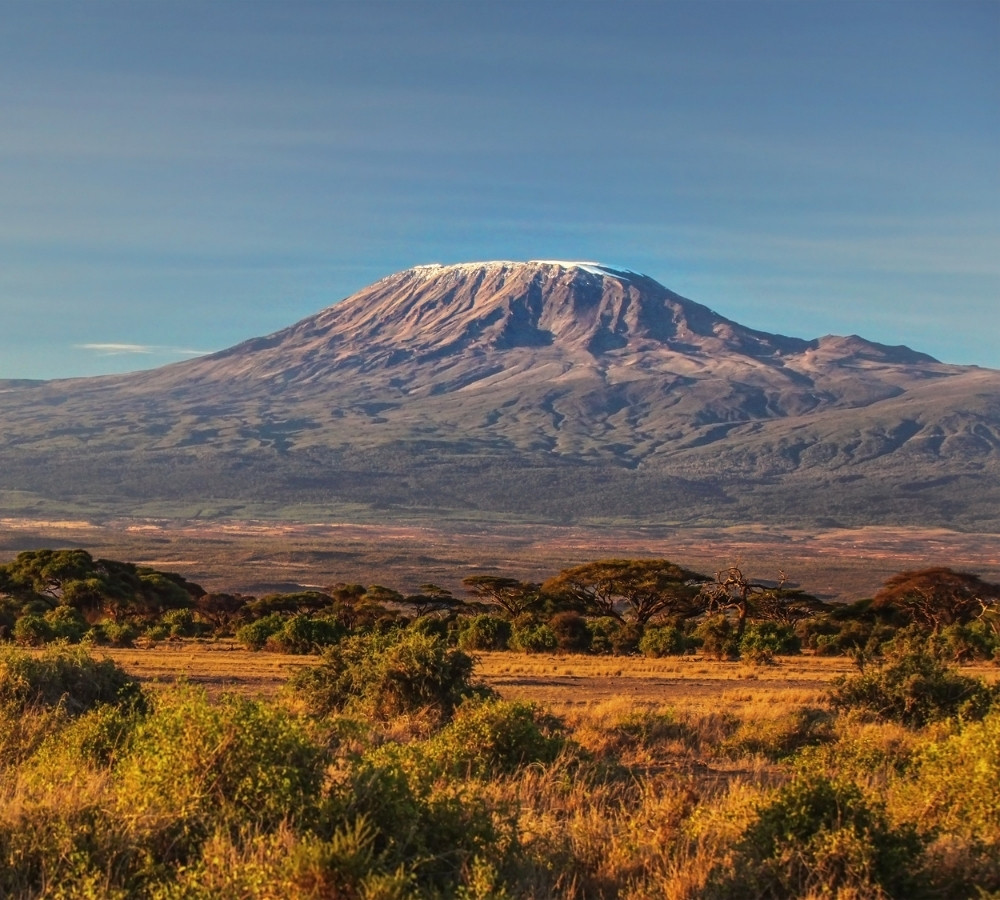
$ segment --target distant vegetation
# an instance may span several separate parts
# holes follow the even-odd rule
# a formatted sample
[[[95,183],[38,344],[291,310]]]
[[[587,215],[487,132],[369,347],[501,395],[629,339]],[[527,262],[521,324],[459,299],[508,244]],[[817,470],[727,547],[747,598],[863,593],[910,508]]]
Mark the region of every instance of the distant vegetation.
[[[26,551],[0,569],[0,637],[27,647],[55,642],[124,646],[183,638],[232,638],[250,648],[300,654],[319,653],[354,637],[406,629],[437,636],[463,651],[508,650],[555,653],[691,655],[766,663],[778,655],[801,652],[851,655],[860,662],[881,660],[886,647],[901,640],[923,642],[936,657],[955,663],[1000,657],[1000,587],[973,575],[941,567],[903,572],[891,577],[872,598],[847,605],[829,605],[788,584],[783,575],[771,583],[752,579],[736,566],[707,577],[662,559],[604,559],[566,569],[541,584],[506,576],[474,575],[464,578],[464,598],[430,582],[411,594],[378,584],[335,584],[326,589],[254,596],[208,591],[176,574],[115,560],[95,559],[83,549]]]

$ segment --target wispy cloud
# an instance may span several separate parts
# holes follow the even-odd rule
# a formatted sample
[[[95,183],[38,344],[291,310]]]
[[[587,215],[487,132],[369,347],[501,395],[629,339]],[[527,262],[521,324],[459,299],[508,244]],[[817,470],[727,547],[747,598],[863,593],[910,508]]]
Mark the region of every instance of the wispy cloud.
[[[113,356],[134,354],[145,355],[152,355],[156,354],[194,357],[207,354],[211,351],[153,345],[121,343],[87,343],[75,345],[78,349],[91,350],[103,356]]]

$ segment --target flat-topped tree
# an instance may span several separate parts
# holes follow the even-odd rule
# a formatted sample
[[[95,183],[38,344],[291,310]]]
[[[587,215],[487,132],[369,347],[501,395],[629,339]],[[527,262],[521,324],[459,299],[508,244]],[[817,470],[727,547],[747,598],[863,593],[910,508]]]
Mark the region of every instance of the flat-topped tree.
[[[387,605],[398,604],[402,599],[402,595],[395,590],[379,585],[366,586],[355,583],[339,583],[327,589],[333,600],[334,615],[343,626],[352,631],[358,627],[372,624],[380,618],[388,613]]]
[[[448,590],[432,583],[420,585],[420,592],[402,597],[398,602],[410,607],[418,618],[437,612],[450,612],[466,606],[465,601],[456,597]]]
[[[937,631],[948,625],[969,622],[1000,605],[1000,584],[987,583],[975,574],[958,572],[946,567],[933,567],[924,569],[904,571],[889,578],[873,598],[872,606],[877,609],[895,609],[914,622]]]
[[[169,609],[191,607],[204,592],[202,588],[178,575],[131,563],[104,559],[94,559],[87,551],[80,549],[23,551],[11,562],[2,567],[4,592],[25,602],[35,600],[54,608],[61,605],[75,608],[91,621],[103,617],[117,622],[131,618],[154,618]]]
[[[507,617],[513,619],[524,613],[533,611],[541,606],[542,595],[538,584],[507,577],[487,575],[476,575],[464,578],[462,582],[476,601],[499,607]]]
[[[641,626],[655,617],[688,617],[699,611],[700,586],[709,579],[704,575],[688,570],[665,559],[607,559],[588,563],[566,570],[543,584],[543,593],[581,605],[587,614],[613,617],[623,622],[629,621]]]

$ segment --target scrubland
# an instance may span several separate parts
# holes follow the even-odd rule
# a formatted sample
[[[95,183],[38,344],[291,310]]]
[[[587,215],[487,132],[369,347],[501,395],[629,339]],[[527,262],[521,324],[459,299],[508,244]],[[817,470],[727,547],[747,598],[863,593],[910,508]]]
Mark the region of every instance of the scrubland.
[[[1000,670],[991,662],[958,670],[927,662],[917,647],[863,671],[843,657],[783,657],[761,666],[701,659],[486,653],[471,657],[434,636],[412,631],[348,638],[318,658],[229,650],[229,643],[182,641],[145,650],[2,649],[0,673],[0,894],[11,897],[288,898],[761,898],[984,897],[1000,893],[1000,803],[1000,707],[995,686]]]

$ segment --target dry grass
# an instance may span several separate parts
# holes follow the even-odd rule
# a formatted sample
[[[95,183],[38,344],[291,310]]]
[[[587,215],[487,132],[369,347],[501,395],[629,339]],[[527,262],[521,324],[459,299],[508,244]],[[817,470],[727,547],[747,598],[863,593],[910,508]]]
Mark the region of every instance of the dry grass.
[[[476,675],[507,699],[523,699],[543,705],[557,715],[574,715],[584,711],[602,716],[610,709],[653,709],[664,706],[692,715],[723,711],[745,718],[776,718],[797,709],[822,705],[831,680],[857,671],[850,661],[844,657],[782,656],[774,665],[758,666],[693,657],[662,658],[531,655],[513,652],[482,652],[477,654]],[[183,640],[164,642],[147,649],[103,648],[96,652],[107,656],[147,684],[169,684],[181,678],[205,687],[211,694],[229,691],[257,696],[272,696],[297,669],[316,664],[316,657],[250,651],[230,640],[205,641]],[[962,669],[967,675],[1000,681],[1000,668],[984,663]]]

